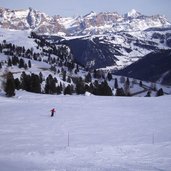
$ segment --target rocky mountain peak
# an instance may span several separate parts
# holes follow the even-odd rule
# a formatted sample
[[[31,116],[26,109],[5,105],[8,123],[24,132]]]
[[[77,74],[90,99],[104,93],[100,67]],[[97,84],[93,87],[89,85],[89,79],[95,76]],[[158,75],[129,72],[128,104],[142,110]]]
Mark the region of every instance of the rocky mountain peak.
[[[126,14],[124,15],[128,18],[136,18],[142,15],[142,14],[134,9],[133,9]]]

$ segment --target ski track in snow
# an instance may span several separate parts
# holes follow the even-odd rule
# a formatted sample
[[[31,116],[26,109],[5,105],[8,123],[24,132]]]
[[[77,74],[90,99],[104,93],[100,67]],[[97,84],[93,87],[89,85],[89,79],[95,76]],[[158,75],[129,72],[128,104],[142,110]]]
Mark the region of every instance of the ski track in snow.
[[[5,171],[170,171],[171,169],[171,113],[170,115],[171,108],[170,104],[171,96],[166,96],[158,98],[132,97],[131,98],[119,97],[75,96],[66,96],[44,95],[29,93],[22,91],[18,91],[16,97],[12,98],[7,98],[0,95],[0,170]],[[50,118],[50,111],[54,106],[56,109],[55,117]]]

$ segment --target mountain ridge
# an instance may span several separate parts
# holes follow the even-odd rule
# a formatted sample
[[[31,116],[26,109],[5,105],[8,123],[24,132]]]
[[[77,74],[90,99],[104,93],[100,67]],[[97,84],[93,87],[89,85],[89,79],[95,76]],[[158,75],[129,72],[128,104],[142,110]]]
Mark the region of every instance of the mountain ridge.
[[[139,30],[140,31],[154,27],[164,27],[171,26],[170,22],[163,16],[159,15],[147,16],[142,14],[134,9],[127,13],[128,14],[121,15],[116,12],[101,12],[97,13],[93,11],[83,16],[71,17],[62,17],[58,15],[50,16],[44,13],[39,11],[32,8],[25,10],[13,10],[6,8],[0,7],[0,27],[3,28],[18,30],[26,30],[30,29],[38,33],[58,34],[63,33],[63,35],[73,36],[90,34],[95,35],[100,34],[104,34],[107,32],[112,33],[120,31],[135,31]]]

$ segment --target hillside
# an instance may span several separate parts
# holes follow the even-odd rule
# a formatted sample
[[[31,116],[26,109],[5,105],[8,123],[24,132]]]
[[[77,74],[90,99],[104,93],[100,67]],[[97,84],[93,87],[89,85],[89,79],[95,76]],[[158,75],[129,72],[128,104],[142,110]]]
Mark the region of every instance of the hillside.
[[[0,168],[4,171],[24,171],[22,170],[37,171],[48,170],[61,171],[65,170],[72,171],[82,170],[93,171],[104,171],[108,170],[131,171],[139,170],[144,171],[154,171],[159,170],[170,171],[171,167],[171,137],[170,133],[171,127],[170,103],[171,97],[167,96],[156,98],[137,98],[139,97],[126,98],[87,96],[61,96],[44,95],[29,93],[22,91],[18,91],[15,98],[8,98],[0,96]],[[54,118],[50,118],[50,109],[56,107],[56,112]]]
[[[147,55],[138,61],[132,64],[120,71],[116,72],[117,74],[135,78],[142,80],[148,81],[157,82],[157,81],[164,84],[171,85],[171,50],[159,50],[161,51],[154,52]]]
[[[22,89],[31,92],[51,94],[83,94],[87,91],[95,95],[118,95],[117,90],[123,92],[119,95],[146,96],[149,90],[152,96],[156,96],[158,90],[161,88],[164,90],[164,94],[170,94],[170,87],[167,87],[159,85],[155,85],[151,83],[143,82],[145,87],[139,84],[140,80],[136,80],[132,78],[129,79],[129,85],[125,86],[126,78],[116,76],[111,74],[110,69],[106,68],[104,69],[90,70],[81,63],[81,61],[76,60],[73,56],[75,55],[72,47],[68,44],[66,40],[56,43],[53,42],[59,37],[47,37],[33,34],[27,31],[15,31],[0,29],[0,42],[0,72],[1,82],[0,86],[2,90],[3,84],[3,77],[7,72],[12,72],[14,78],[16,89]],[[102,55],[101,58],[96,60],[99,64],[104,64],[107,57],[107,49],[105,50],[101,49],[100,47],[105,47],[101,41],[101,46],[99,43],[99,49],[105,53],[105,59]],[[81,45],[78,40],[78,44],[80,47],[77,51],[81,50]],[[113,58],[111,53],[110,57]],[[97,41],[101,39],[96,39]],[[153,87],[157,87],[154,89]]]

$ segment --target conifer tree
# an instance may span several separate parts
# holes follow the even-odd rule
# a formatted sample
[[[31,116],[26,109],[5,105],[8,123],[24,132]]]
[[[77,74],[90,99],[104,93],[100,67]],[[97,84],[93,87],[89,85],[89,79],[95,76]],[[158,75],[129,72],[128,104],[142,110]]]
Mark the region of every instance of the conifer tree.
[[[40,93],[41,93],[41,86],[39,76],[35,74],[32,74],[31,77],[31,92]]]
[[[12,58],[12,63],[13,65],[17,65],[19,62],[19,61],[18,57],[14,56]]]
[[[8,66],[12,66],[12,63],[11,58],[8,58]]]
[[[124,87],[124,91],[126,96],[130,96],[130,82],[128,77],[127,80],[125,82]]]
[[[20,77],[21,84],[21,88],[24,90],[29,91],[31,91],[31,76],[26,74],[24,71],[23,71]]]
[[[6,76],[6,78],[4,90],[6,92],[6,96],[10,97],[15,96],[15,83],[13,75],[11,72],[8,72]]]
[[[71,83],[71,77],[68,76],[67,81],[69,83]]]
[[[160,96],[164,95],[163,89],[161,87],[157,92],[156,96]]]
[[[66,88],[64,90],[64,95],[68,94],[71,95],[72,95],[71,85],[69,83]]]
[[[43,75],[41,71],[39,74],[40,83],[44,82],[43,81]]]
[[[117,88],[115,96],[125,96],[125,92],[124,92],[123,88]]]
[[[85,82],[89,83],[90,82],[92,81],[92,78],[90,73],[88,73],[85,77]]]
[[[66,71],[64,69],[63,74],[63,81],[66,81]]]
[[[28,63],[28,67],[31,68],[31,61],[29,59]]]
[[[19,66],[18,67],[20,68],[24,68],[24,61],[21,57],[19,61]]]
[[[142,81],[140,81],[139,84],[140,87],[144,86],[143,85]]]
[[[46,78],[45,91],[46,94],[52,94],[56,93],[56,84],[55,80],[50,73],[49,76]]]
[[[105,81],[101,83],[100,88],[100,95],[108,96],[112,96],[113,95],[112,91],[107,82],[108,81]]]
[[[148,91],[145,97],[151,97],[151,91]]]
[[[79,94],[84,94],[85,93],[85,89],[84,84],[82,77],[79,77],[76,82],[76,93]]]
[[[21,84],[18,78],[16,78],[15,81],[15,87],[18,91],[21,87]]]
[[[108,72],[107,77],[107,78],[110,82],[112,79],[112,74]]]
[[[115,78],[114,87],[116,90],[118,87],[118,82],[117,78]]]

